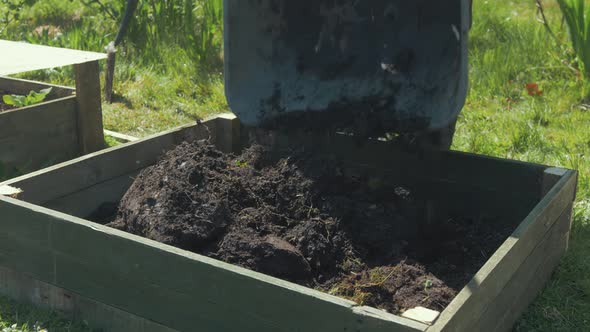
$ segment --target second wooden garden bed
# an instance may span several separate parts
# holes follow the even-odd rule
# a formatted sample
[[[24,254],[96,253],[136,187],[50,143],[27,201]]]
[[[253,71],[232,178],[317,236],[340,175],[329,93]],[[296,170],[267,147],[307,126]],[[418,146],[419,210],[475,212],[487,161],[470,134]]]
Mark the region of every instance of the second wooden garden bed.
[[[49,166],[88,153],[97,151],[104,147],[102,116],[100,105],[100,90],[93,90],[87,79],[84,80],[82,91],[76,94],[76,89],[37,82],[4,77],[0,77],[0,92],[21,95],[27,95],[31,90],[37,91],[51,87],[51,93],[47,96],[46,101],[30,106],[6,110],[0,113],[0,178],[7,178]],[[98,65],[94,63],[96,67],[95,76],[98,80]]]

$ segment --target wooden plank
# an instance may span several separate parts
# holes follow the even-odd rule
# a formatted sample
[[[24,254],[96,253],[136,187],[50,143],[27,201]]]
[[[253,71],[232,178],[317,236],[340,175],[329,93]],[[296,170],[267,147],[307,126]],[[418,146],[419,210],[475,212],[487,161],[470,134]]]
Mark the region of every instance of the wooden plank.
[[[220,114],[216,119],[216,128],[214,137],[215,137],[216,146],[222,151],[227,153],[236,152],[240,151],[240,143],[238,139],[240,136],[240,122],[234,114],[228,113],[230,114]]]
[[[1,184],[14,186],[23,189],[22,200],[40,205],[55,199],[77,192],[95,185],[146,167],[155,163],[163,153],[183,141],[209,138],[209,128],[214,128],[215,124],[214,119],[197,126],[191,125],[178,128],[134,142],[108,149],[88,155],[7,181]]]
[[[106,54],[69,49],[53,47],[41,45],[36,45],[28,43],[4,40],[0,40],[0,52],[3,56],[0,66],[0,75],[6,75],[20,73],[28,71],[58,67],[91,61],[95,61],[106,58]]]
[[[423,331],[427,326],[382,312],[377,313],[360,309],[352,302],[261,274],[102,226],[13,199],[0,197],[0,206],[9,205],[14,209],[23,213],[35,213],[40,218],[46,217],[45,223],[50,227],[50,251],[56,261],[55,270],[56,280],[54,284],[96,301],[101,302],[179,330],[192,331],[197,326],[203,330],[314,331]],[[25,254],[20,257],[24,263],[35,259]],[[17,214],[8,215],[15,220],[25,218]],[[26,271],[26,267],[21,267],[21,271]]]
[[[71,96],[13,111],[0,113],[0,162],[6,166],[22,168],[23,171],[30,171],[54,162],[58,162],[75,157],[78,152],[75,107],[75,97]]]
[[[39,140],[25,139],[25,137],[31,137],[22,135],[0,140],[0,148],[4,148],[0,154],[0,162],[5,168],[10,169],[14,168],[20,172],[20,174],[43,168],[77,156],[76,150],[70,147],[76,147],[76,144],[70,144],[68,149],[68,143],[75,143],[75,137],[68,137],[68,135],[53,132],[55,133],[48,133],[45,137],[47,141],[42,145]]]
[[[511,331],[514,324],[526,309],[540,293],[550,279],[555,268],[558,264],[563,254],[567,248],[567,241],[569,237],[569,234],[561,234],[562,238],[555,242],[555,247],[550,249],[548,254],[544,263],[540,265],[534,273],[529,283],[525,286],[524,295],[518,298],[516,302],[510,304],[508,308],[513,308],[513,310],[509,310],[505,312],[505,315],[498,320],[495,331]]]
[[[510,331],[514,323],[526,308],[538,294],[550,277],[560,258],[565,252],[571,217],[571,211],[572,205],[570,205],[546,234],[533,251],[520,266],[498,296],[489,302],[485,311],[474,326],[470,327],[468,331]]]
[[[139,138],[132,136],[116,132],[104,129],[106,130],[102,131],[104,132],[104,134],[112,137],[116,139],[117,141],[126,143],[127,142],[133,142],[139,140]]]
[[[62,281],[71,286],[75,281],[77,289],[92,290],[93,296],[100,296],[100,302],[115,303],[132,312],[138,310],[145,311],[148,318],[158,314],[157,322],[183,330],[189,330],[194,318],[199,317],[199,325],[205,329],[232,330],[241,325],[245,330],[275,331],[287,327],[304,331],[314,329],[325,331],[339,330],[353,326],[375,326],[367,319],[356,319],[350,312],[352,303],[276,279],[143,239],[137,239],[143,246],[110,235],[100,228],[101,233],[91,228],[76,229],[66,224],[54,224],[52,230],[55,242],[53,248],[64,257],[58,260],[58,283],[60,271],[66,270],[65,277],[75,279]],[[142,297],[137,303],[129,303],[133,294],[127,292],[128,287],[142,294],[152,294],[153,298]],[[227,311],[233,313],[231,325],[224,326]],[[99,271],[109,271],[104,277],[92,280],[89,276],[98,275]],[[84,275],[73,276],[71,271],[87,271]],[[162,311],[161,306],[175,308],[170,312]],[[162,266],[167,266],[176,272],[172,275]],[[177,255],[169,255],[164,249],[173,250]],[[135,237],[123,233],[125,238],[131,239]],[[322,312],[321,316],[313,316],[313,312]],[[389,326],[387,331],[397,330]],[[342,323],[333,323],[338,319]],[[304,322],[300,317],[307,317]],[[82,248],[81,243],[88,244]],[[379,322],[385,327],[387,323]],[[150,242],[154,246],[147,247]],[[170,301],[168,306],[165,301]]]
[[[17,132],[33,133],[44,129],[41,125],[47,126],[48,122],[41,122],[50,120],[52,117],[58,120],[49,124],[68,122],[75,122],[75,96],[70,96],[25,107],[15,110],[11,110],[0,113],[0,128],[2,137],[6,137],[13,136]],[[24,120],[33,121],[24,127]],[[13,128],[19,125],[23,128]],[[38,117],[40,119],[35,121]]]
[[[63,138],[65,142],[60,142],[58,138],[54,136],[48,136],[49,142],[43,147],[39,147],[38,141],[32,146],[19,143],[18,137],[9,140],[5,140],[0,145],[7,145],[11,148],[0,153],[0,160],[8,174],[2,174],[8,177],[12,177],[29,172],[47,167],[58,163],[64,160],[72,159],[78,155],[75,151],[60,150],[60,147],[68,146],[64,143],[75,142],[74,140],[66,137]],[[33,149],[39,150],[26,150],[29,146]],[[28,154],[24,153],[27,151],[35,151]],[[41,148],[46,149],[46,151],[40,151]]]
[[[5,233],[3,226],[0,232],[0,266],[23,272],[28,275],[33,276],[51,282],[55,281],[55,264],[51,250],[47,247],[40,245],[29,238],[19,238],[13,233]]]
[[[7,296],[17,301],[61,312],[71,319],[86,322],[94,329],[104,329],[105,331],[122,332],[172,332],[176,331],[156,323],[96,301],[91,300],[74,293],[15,271],[0,267],[0,294]]]
[[[486,263],[469,283],[457,296],[442,313],[438,321],[431,327],[431,331],[467,331],[468,327],[483,313],[488,302],[498,295],[518,268],[535,247],[540,240],[574,199],[574,195],[577,181],[576,174],[573,170],[569,172],[560,180],[511,235]]]
[[[105,272],[104,267],[77,261],[66,255],[59,255],[57,263],[58,283],[66,284],[70,287],[92,293],[103,301],[139,312],[163,324],[185,331],[191,331],[197,326],[206,331],[340,331],[344,330],[385,332],[400,331],[424,331],[426,325],[398,317],[376,309],[353,306],[344,307],[337,303],[331,303],[307,294],[302,295],[277,287],[265,286],[261,282],[245,278],[237,279],[220,277],[224,273],[218,269],[214,272],[199,269],[190,273],[194,286],[186,290],[175,290],[168,288],[169,283],[174,283],[176,275],[188,270],[175,262],[164,265],[176,273],[161,284],[153,281],[137,280],[130,276],[125,277],[110,270]],[[156,275],[166,273],[160,265],[160,270]],[[60,271],[66,271],[60,280]],[[161,263],[156,254],[156,264]],[[146,263],[142,258],[138,264]],[[232,319],[227,319],[229,312]]]
[[[553,167],[545,170],[543,174],[541,189],[541,195],[544,196],[548,194],[559,181],[563,177],[567,174],[568,170],[566,169]]]
[[[34,241],[38,247],[49,247],[50,239],[49,231],[50,229],[47,220],[52,218],[43,215],[39,213],[39,208],[33,205],[27,211],[16,205],[0,202],[0,216],[2,217],[0,221],[0,232],[7,235],[25,240]],[[0,196],[0,198],[4,198],[4,196]]]
[[[103,125],[101,99],[101,93],[98,61],[93,61],[75,65],[77,107],[78,131],[80,150],[81,154],[86,154],[101,150],[105,147],[103,129]]]
[[[0,77],[0,90],[22,95],[28,94],[31,90],[38,91],[50,87],[52,88],[51,94],[48,96],[54,96],[58,98],[62,98],[72,96],[75,94],[75,89],[68,87],[34,81],[14,78],[4,77]]]
[[[559,180],[562,177],[567,173],[567,169],[559,168],[552,167],[554,168],[549,168],[544,172],[543,179],[542,187],[541,189],[542,195],[546,195],[555,185]],[[569,220],[569,226],[570,230],[568,230],[568,236],[566,240],[566,249],[569,248],[569,234],[571,230],[573,220]]]
[[[134,172],[100,183],[80,191],[55,199],[44,204],[44,207],[74,216],[85,219],[98,209],[104,203],[109,203],[118,204],[120,200],[132,184],[139,171]]]
[[[273,331],[280,330],[281,326],[260,318],[253,314],[249,315],[223,306],[223,301],[214,301],[209,298],[203,298],[202,294],[191,292],[176,292],[166,289],[166,284],[144,284],[128,278],[124,278],[114,270],[104,270],[104,266],[78,260],[68,255],[57,254],[58,284],[70,289],[79,290],[84,294],[92,294],[91,298],[96,299],[101,302],[112,303],[119,308],[139,313],[143,316],[151,318],[161,324],[183,331],[191,331],[197,329],[202,329],[206,331],[230,331],[235,330],[239,327],[246,331],[253,331],[260,330]],[[162,273],[170,268],[174,269],[176,265],[161,265],[160,269]],[[203,286],[201,277],[194,280]],[[227,318],[231,313],[231,319]]]

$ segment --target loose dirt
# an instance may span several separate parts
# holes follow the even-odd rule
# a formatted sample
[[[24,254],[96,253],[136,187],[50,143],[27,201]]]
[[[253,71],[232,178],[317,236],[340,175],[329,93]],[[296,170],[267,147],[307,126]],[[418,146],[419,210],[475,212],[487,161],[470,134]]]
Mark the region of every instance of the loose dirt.
[[[424,227],[425,202],[405,187],[372,182],[368,179],[348,176],[339,162],[327,156],[320,157],[294,152],[286,156],[275,156],[256,144],[238,156],[221,153],[204,141],[182,144],[167,153],[157,164],[142,171],[120,203],[115,219],[108,225],[125,231],[297,283],[395,313],[418,306],[442,311],[508,235],[511,228],[499,229],[492,221],[466,216],[439,216],[436,226]],[[106,206],[91,218],[103,223],[110,219],[108,211],[115,208]]]

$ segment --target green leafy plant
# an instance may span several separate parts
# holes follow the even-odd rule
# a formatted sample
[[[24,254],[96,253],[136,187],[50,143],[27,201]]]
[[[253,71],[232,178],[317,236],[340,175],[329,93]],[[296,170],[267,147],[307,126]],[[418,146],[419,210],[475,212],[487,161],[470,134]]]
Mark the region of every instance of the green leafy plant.
[[[0,0],[0,36],[2,36],[4,32],[8,25],[15,21],[19,21],[21,11],[22,11],[24,5],[28,2],[24,0]]]
[[[582,74],[585,79],[590,78],[590,5],[586,3],[588,0],[557,0],[565,21],[568,27],[573,48],[580,62]]]
[[[248,162],[237,160],[236,162],[236,166],[242,168],[247,167],[249,166]]]
[[[28,95],[3,95],[3,101],[5,104],[17,107],[23,107],[33,105],[41,102],[45,100],[46,96],[51,92],[52,88],[49,88],[40,90],[39,92],[34,91],[30,91]]]

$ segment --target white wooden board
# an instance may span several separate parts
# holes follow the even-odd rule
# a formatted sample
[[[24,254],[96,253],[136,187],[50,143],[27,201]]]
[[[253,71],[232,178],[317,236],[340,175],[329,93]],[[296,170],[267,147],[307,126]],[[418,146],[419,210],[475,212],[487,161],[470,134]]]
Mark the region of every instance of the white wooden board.
[[[13,74],[36,70],[53,68],[99,60],[107,58],[106,54],[45,46],[29,44],[28,43],[0,40],[0,76]]]

